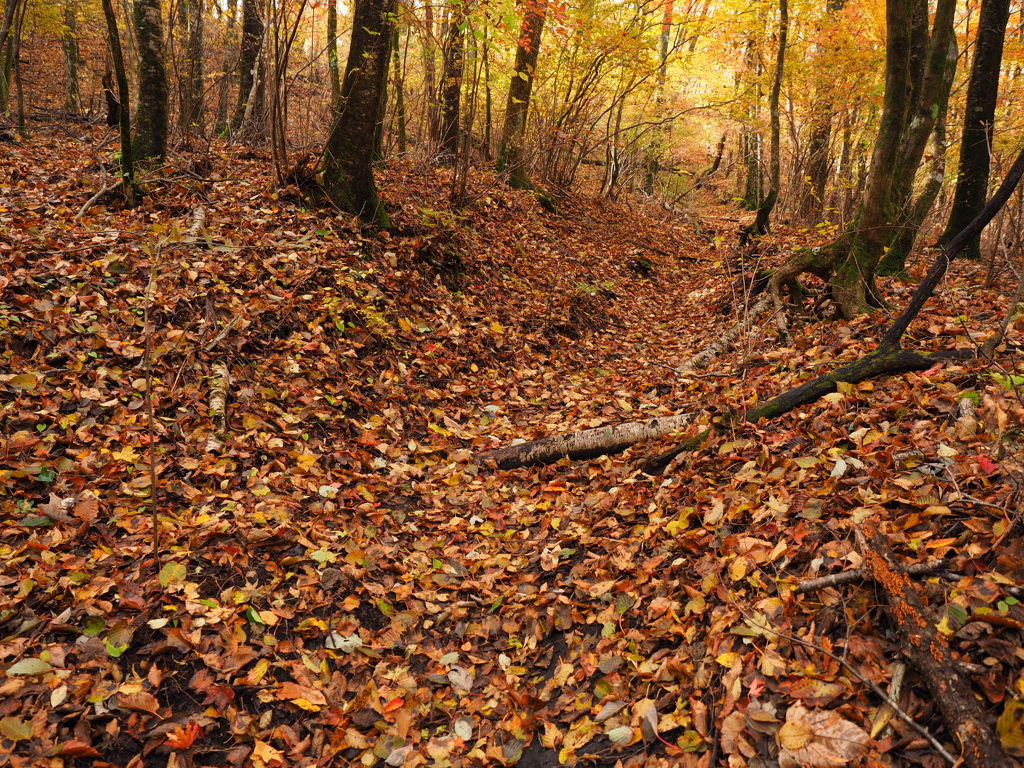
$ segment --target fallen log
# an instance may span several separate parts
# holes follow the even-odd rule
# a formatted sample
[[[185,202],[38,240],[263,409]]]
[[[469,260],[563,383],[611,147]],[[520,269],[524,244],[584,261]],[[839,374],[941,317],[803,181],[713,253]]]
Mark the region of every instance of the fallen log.
[[[994,731],[988,724],[989,719],[969,681],[963,677],[946,642],[935,629],[937,622],[924,605],[886,539],[870,524],[865,524],[857,535],[867,571],[871,574],[890,605],[888,614],[895,624],[902,643],[901,650],[920,675],[938,707],[949,732],[958,738],[963,761],[970,768],[987,768],[1010,764]]]
[[[505,469],[551,463],[564,458],[579,460],[594,458],[606,454],[620,452],[641,441],[658,438],[689,425],[693,417],[689,413],[675,416],[655,418],[644,422],[630,422],[618,425],[593,428],[565,435],[556,435],[483,452],[475,456],[475,462],[484,466]]]
[[[722,420],[721,427],[740,421],[755,422],[762,418],[772,419],[836,391],[839,382],[858,383],[875,377],[928,369],[938,361],[958,353],[920,353],[902,348],[901,341],[910,324],[933,294],[954,258],[978,235],[1008,200],[1024,173],[1024,150],[1017,158],[998,189],[977,217],[955,237],[938,257],[912,296],[905,309],[889,328],[876,350],[837,370],[810,380],[736,417]],[[659,431],[656,419],[649,422],[636,422],[549,437],[478,454],[477,462],[502,469],[553,462],[566,457],[576,460],[620,452],[641,441],[660,437],[674,431],[688,422]],[[647,462],[643,469],[648,472],[660,471],[681,453],[697,449],[711,432],[710,428],[688,439],[671,451],[662,454]]]

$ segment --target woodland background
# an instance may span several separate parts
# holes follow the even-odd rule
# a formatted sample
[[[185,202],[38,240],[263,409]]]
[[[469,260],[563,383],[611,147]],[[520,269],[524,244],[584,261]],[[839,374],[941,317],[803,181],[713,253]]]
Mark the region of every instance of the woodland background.
[[[60,2],[6,0],[0,44],[0,766],[608,765],[773,766],[1016,764],[1024,754],[1024,599],[1021,312],[1024,194],[1011,188],[967,260],[954,262],[927,303],[897,320],[960,213],[961,143],[974,70],[999,88],[983,133],[982,203],[1020,164],[1024,6],[995,2],[610,2],[606,0],[332,5],[301,0]],[[325,151],[354,101],[348,76],[372,53],[383,63],[369,127],[339,142],[362,169],[363,202],[332,207],[321,192],[342,175]],[[996,62],[976,67],[983,18],[1003,8]],[[124,57],[123,83],[116,79],[111,19]],[[574,436],[538,459],[552,435]]]

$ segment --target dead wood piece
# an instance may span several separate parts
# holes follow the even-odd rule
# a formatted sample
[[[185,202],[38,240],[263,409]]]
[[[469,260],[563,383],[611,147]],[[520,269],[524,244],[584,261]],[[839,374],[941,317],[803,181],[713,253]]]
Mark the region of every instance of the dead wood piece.
[[[210,413],[220,432],[226,432],[227,422],[227,403],[230,386],[230,372],[227,365],[224,361],[216,361],[212,367],[213,375],[210,385],[210,398],[209,405]]]
[[[963,677],[945,640],[935,630],[935,621],[913,587],[902,565],[892,551],[887,539],[871,524],[866,524],[857,533],[866,568],[881,588],[891,607],[890,614],[903,644],[903,653],[921,676],[937,704],[949,731],[959,739],[964,761],[969,768],[988,768],[1009,764],[993,729],[989,727],[987,715],[968,681]]]
[[[872,574],[862,567],[800,582],[793,591],[798,594],[804,594],[814,592],[826,588],[845,585],[872,578]],[[903,571],[909,575],[918,577],[934,575],[939,572],[945,570],[948,564],[945,560],[938,559],[922,563],[912,564]]]
[[[482,452],[475,457],[475,461],[480,465],[506,469],[550,463],[566,457],[575,460],[595,458],[602,455],[620,452],[641,441],[658,438],[684,427],[693,419],[689,413],[674,416],[656,418],[645,422],[634,422],[588,429],[566,435],[558,435]]]
[[[716,340],[685,362],[680,367],[681,371],[693,370],[706,367],[708,363],[729,348],[731,344],[767,311],[771,303],[770,297],[763,296],[749,308],[744,317],[723,333]]]
[[[200,236],[206,220],[206,208],[198,204],[193,211],[193,218],[190,226],[186,233],[186,237],[192,240],[197,240]]]
[[[80,209],[73,220],[78,222],[98,200],[108,193],[119,188],[122,184],[123,180],[120,179],[113,184],[108,185],[105,179],[100,190],[95,193]]]

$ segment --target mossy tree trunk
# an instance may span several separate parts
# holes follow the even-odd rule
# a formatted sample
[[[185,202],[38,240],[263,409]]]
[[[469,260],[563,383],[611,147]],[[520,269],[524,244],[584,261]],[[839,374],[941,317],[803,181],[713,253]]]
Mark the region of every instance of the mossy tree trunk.
[[[784,285],[793,286],[798,275],[805,271],[827,277],[833,297],[842,316],[849,318],[883,304],[875,282],[880,260],[898,233],[909,208],[913,182],[931,131],[948,90],[947,57],[952,40],[952,25],[955,0],[938,0],[932,32],[928,34],[928,0],[886,0],[887,33],[885,92],[882,112],[860,207],[854,219],[844,233],[832,244],[812,251],[800,252],[778,270],[772,279],[772,290],[778,294]]]
[[[526,167],[524,147],[529,105],[549,0],[526,0],[517,48],[514,69],[510,84],[497,160],[497,171],[507,174],[510,186],[522,189],[535,189]]]
[[[407,150],[407,117],[405,105],[405,95],[402,53],[400,46],[400,31],[397,26],[393,29],[392,48],[393,70],[393,80],[396,102],[396,131],[399,155],[404,155]]]
[[[932,154],[927,166],[927,174],[920,192],[911,204],[908,190],[906,209],[909,213],[903,216],[885,255],[879,263],[878,273],[882,275],[903,275],[906,261],[911,252],[921,225],[928,214],[941,189],[945,174],[946,128],[946,117],[949,94],[955,72],[957,56],[957,47],[954,40],[949,47],[946,70],[944,74],[945,81],[937,109],[938,113],[932,131]]]
[[[997,101],[1003,46],[1009,15],[1009,0],[982,0],[974,53],[968,87],[958,173],[953,205],[944,232],[939,241],[939,245],[946,245],[983,207],[987,191],[994,118]],[[980,259],[980,238],[968,244],[966,257]]]
[[[378,195],[373,176],[373,153],[377,126],[382,118],[382,97],[387,83],[391,36],[396,0],[356,0],[351,41],[343,83],[341,108],[325,147],[319,179],[326,195],[336,206],[380,227],[390,226],[390,222]]]
[[[134,0],[133,8],[138,50],[138,113],[133,149],[136,161],[163,160],[166,154],[168,130],[168,82],[165,57],[164,27],[160,0]],[[121,99],[123,113],[126,102]]]

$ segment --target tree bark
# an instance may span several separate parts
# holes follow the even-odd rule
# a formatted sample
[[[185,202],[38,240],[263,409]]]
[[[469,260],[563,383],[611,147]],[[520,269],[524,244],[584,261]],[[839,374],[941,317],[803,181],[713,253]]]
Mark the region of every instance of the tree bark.
[[[529,105],[549,0],[525,0],[524,12],[516,54],[514,69],[509,89],[502,135],[498,149],[497,170],[501,173],[507,173],[510,187],[535,190],[526,168],[524,147]]]
[[[14,19],[21,2],[25,2],[27,0],[7,0],[5,7],[3,19],[0,23],[0,53],[4,52],[7,44]],[[5,116],[9,108],[9,88],[8,75],[6,63],[0,61],[0,116]]]
[[[396,103],[396,112],[398,151],[401,156],[407,152],[407,118],[405,106],[405,95],[402,59],[400,45],[400,32],[397,25],[393,32],[392,47],[393,75]]]
[[[163,160],[166,154],[168,127],[168,84],[165,57],[164,30],[160,0],[134,0],[134,16],[139,57],[138,70],[138,115],[133,150],[136,161]],[[122,98],[121,105],[124,113],[127,102]]]
[[[232,132],[254,133],[254,125],[245,125],[246,115],[250,115],[250,121],[261,119],[262,103],[253,104],[249,101],[261,93],[256,82],[258,74],[258,62],[264,34],[264,24],[261,12],[261,0],[242,0],[242,29],[239,62],[239,89],[237,103],[231,125]]]
[[[424,30],[421,49],[422,47],[424,75],[424,89],[427,102],[426,109],[427,137],[429,145],[433,146],[437,140],[439,132],[437,97],[435,48],[433,8],[432,2],[428,2],[423,5],[424,15]]]
[[[476,456],[475,461],[482,465],[503,469],[552,463],[561,459],[581,460],[619,452],[641,441],[658,438],[683,428],[693,421],[692,415],[685,414],[676,416],[656,418],[645,422],[632,422],[611,426],[588,429],[566,435],[558,435],[483,452]]]
[[[75,0],[65,0],[63,11],[63,26],[61,36],[65,67],[65,99],[64,108],[67,113],[77,115],[81,113],[81,102],[78,71],[80,60],[80,52],[78,42],[78,36],[76,6]]]
[[[327,15],[327,47],[329,76],[331,91],[331,104],[332,114],[336,114],[340,111],[341,97],[340,62],[337,43],[338,31],[337,0],[328,0]]]
[[[772,279],[772,291],[778,297],[784,285],[795,285],[795,280],[804,270],[824,275],[841,314],[848,319],[883,303],[875,282],[879,264],[907,214],[914,177],[944,97],[943,89],[949,81],[946,77],[947,55],[952,41],[955,0],[938,0],[930,39],[927,30],[928,0],[887,0],[886,86],[880,123],[859,211],[844,233],[831,244],[810,253],[801,251],[779,269]]]
[[[988,715],[971,686],[958,670],[956,661],[945,639],[935,630],[936,620],[926,608],[890,547],[887,539],[871,524],[866,524],[858,532],[858,539],[866,567],[891,606],[889,614],[896,625],[902,652],[919,672],[941,712],[948,729],[956,738],[963,750],[963,760],[969,768],[990,768],[1010,764],[994,731],[988,724]]]
[[[179,0],[182,4],[181,8],[187,28],[187,36],[184,67],[184,71],[181,76],[181,101],[179,117],[179,127],[184,135],[203,135],[204,90],[204,27],[203,0]]]
[[[134,182],[134,164],[129,105],[129,86],[116,16],[111,0],[102,0],[109,48],[119,95],[118,106],[121,151],[120,172],[123,193],[128,206],[133,207],[135,203]]]
[[[352,35],[342,91],[342,106],[326,144],[321,166],[320,182],[326,195],[337,207],[382,227],[390,226],[390,222],[378,195],[373,177],[373,151],[376,128],[381,119],[382,94],[387,82],[392,25],[396,0],[356,0]]]
[[[987,191],[994,118],[997,101],[1003,44],[1009,17],[1009,0],[982,0],[974,54],[968,86],[958,174],[953,204],[944,233],[939,240],[938,245],[946,245],[984,207]],[[967,245],[967,258],[980,259],[980,238]]]
[[[938,114],[932,131],[933,153],[923,187],[917,198],[910,204],[910,189],[905,194],[909,214],[904,215],[885,255],[879,263],[878,272],[883,275],[899,275],[904,273],[906,261],[911,252],[919,230],[941,189],[945,174],[946,130],[946,115],[950,90],[955,72],[957,54],[955,40],[950,43],[944,80],[936,110]]]
[[[440,139],[438,151],[440,159],[447,164],[453,163],[457,154],[460,134],[461,95],[464,66],[464,45],[467,10],[467,0],[451,0],[449,7],[449,15],[447,32],[443,49],[443,65],[441,79],[441,116]]]

